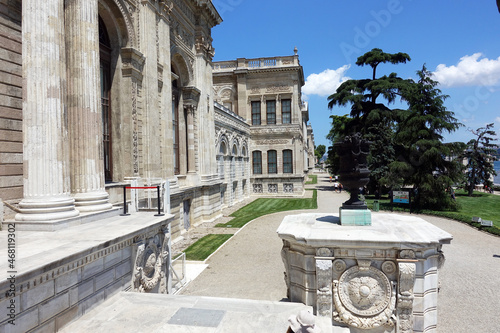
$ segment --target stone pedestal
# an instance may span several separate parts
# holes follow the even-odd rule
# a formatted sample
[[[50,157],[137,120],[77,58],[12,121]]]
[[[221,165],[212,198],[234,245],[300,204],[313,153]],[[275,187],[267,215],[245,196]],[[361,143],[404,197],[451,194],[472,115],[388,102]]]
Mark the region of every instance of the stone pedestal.
[[[437,332],[437,322],[438,269],[445,259],[440,248],[452,240],[452,236],[418,217],[393,214],[373,213],[371,217],[372,224],[364,227],[341,225],[338,215],[310,214],[286,216],[277,231],[284,244],[282,254],[286,272],[285,277],[290,301],[313,306],[316,315],[332,322],[332,332],[342,329],[351,332]]]

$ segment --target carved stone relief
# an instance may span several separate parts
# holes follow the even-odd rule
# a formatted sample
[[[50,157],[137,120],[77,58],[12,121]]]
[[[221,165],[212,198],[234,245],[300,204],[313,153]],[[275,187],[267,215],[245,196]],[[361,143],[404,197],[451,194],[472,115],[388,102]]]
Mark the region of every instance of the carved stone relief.
[[[136,258],[134,265],[134,271],[132,283],[133,290],[137,292],[150,292],[157,288],[159,293],[167,293],[167,266],[166,268],[168,251],[168,238],[163,234],[159,233],[146,241],[140,241],[138,244],[138,248]]]
[[[399,289],[397,309],[399,321],[398,322],[398,332],[405,333],[409,333],[413,332],[413,300],[414,298],[413,291],[416,275],[416,266],[414,262],[401,262],[398,264],[399,268]]]
[[[278,185],[276,184],[268,184],[268,192],[271,193],[278,193]]]
[[[343,322],[351,326],[363,329],[369,329],[385,325],[393,326],[394,322],[392,318],[396,302],[396,289],[383,272],[372,266],[368,266],[370,261],[365,260],[360,262],[361,266],[354,266],[348,269],[341,275],[339,279],[333,282],[334,289],[333,296],[336,311],[333,312],[333,319],[339,322]],[[337,264],[341,270],[343,265],[338,260]]]
[[[253,184],[253,193],[263,193],[263,188],[262,184]]]

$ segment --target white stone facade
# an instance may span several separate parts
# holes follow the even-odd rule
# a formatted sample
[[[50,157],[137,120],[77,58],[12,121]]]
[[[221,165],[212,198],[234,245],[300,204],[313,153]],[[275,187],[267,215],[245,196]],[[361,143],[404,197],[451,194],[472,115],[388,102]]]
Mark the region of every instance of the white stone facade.
[[[213,54],[211,28],[222,21],[210,0],[110,0],[78,1],[50,0],[50,5],[36,0],[12,0],[1,8],[0,24],[5,32],[5,42],[1,46],[0,60],[5,70],[0,77],[0,199],[17,207],[17,214],[6,207],[5,219],[28,224],[74,218],[90,213],[105,211],[123,202],[123,187],[134,181],[141,186],[155,186],[169,182],[171,190],[170,212],[176,216],[171,226],[174,241],[192,226],[218,218],[223,206],[230,206],[253,194],[299,196],[304,194],[304,177],[310,169],[314,145],[311,127],[307,125],[309,108],[301,99],[301,90],[304,80],[297,53],[293,56],[256,59],[239,59],[233,62],[212,63]],[[260,102],[260,125],[252,125],[252,105]],[[154,190],[138,190],[139,197],[144,199],[154,195]],[[254,153],[260,155],[260,173],[256,173]]]
[[[122,187],[137,178],[142,184],[155,185],[167,181],[172,185],[171,210],[178,217],[171,226],[175,238],[191,225],[216,218],[220,213],[220,194],[221,182],[218,178],[215,145],[203,143],[215,141],[215,114],[212,95],[212,47],[211,28],[222,21],[211,1],[205,0],[110,0],[78,1],[50,0],[50,4],[44,1],[14,0],[2,9],[2,25],[10,41],[2,44],[2,62],[10,61],[9,71],[1,75],[2,85],[9,89],[1,91],[0,138],[2,148],[0,154],[0,198],[4,201],[19,202],[16,220],[22,222],[51,221],[74,217],[88,212],[105,211],[122,201]]]
[[[250,191],[252,195],[291,196],[300,196],[304,194],[304,179],[309,170],[308,166],[310,139],[307,123],[309,116],[308,104],[301,101],[301,88],[304,83],[303,71],[296,50],[294,56],[250,59],[241,58],[231,61],[214,62],[214,78],[215,100],[246,120],[250,128],[249,156],[251,177]],[[314,142],[311,149],[314,150]]]
[[[248,151],[250,131],[249,126],[244,119],[235,114],[225,107],[216,102],[215,105],[215,121],[216,137],[217,159],[217,172],[222,182],[220,195],[222,207],[230,206],[247,198],[250,194],[250,167]]]

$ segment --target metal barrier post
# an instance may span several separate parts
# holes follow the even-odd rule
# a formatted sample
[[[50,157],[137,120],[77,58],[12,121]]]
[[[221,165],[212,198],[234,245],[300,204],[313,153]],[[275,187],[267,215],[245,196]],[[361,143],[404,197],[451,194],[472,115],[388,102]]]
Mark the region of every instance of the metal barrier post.
[[[163,216],[165,215],[161,213],[161,201],[160,190],[160,186],[157,186],[157,202],[158,210],[158,214],[155,214],[155,216]]]
[[[131,215],[127,213],[127,205],[126,190],[126,186],[127,188],[126,184],[123,188],[123,199],[124,197],[123,213],[119,215],[124,216],[126,216]]]

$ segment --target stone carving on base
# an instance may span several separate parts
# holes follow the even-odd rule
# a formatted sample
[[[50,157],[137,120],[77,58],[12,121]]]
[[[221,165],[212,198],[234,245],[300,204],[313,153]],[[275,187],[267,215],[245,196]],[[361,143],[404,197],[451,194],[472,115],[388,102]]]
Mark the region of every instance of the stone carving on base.
[[[413,291],[416,275],[416,266],[414,262],[401,262],[398,264],[399,268],[399,291],[397,308],[398,320],[398,333],[413,333],[413,304],[414,296]]]
[[[278,185],[276,184],[268,184],[268,192],[271,193],[278,193]]]
[[[383,325],[394,326],[394,320],[393,315],[396,303],[396,289],[394,284],[390,282],[386,275],[376,268],[371,266],[367,267],[365,261],[362,266],[354,266],[348,269],[340,276],[339,280],[333,280],[333,297],[335,308],[333,315],[333,319],[338,322],[342,322],[354,327],[362,329],[372,329]]]
[[[332,291],[331,287],[332,275],[332,260],[327,260],[317,259],[316,262],[317,294],[317,311],[320,316],[329,317],[332,315]]]
[[[283,192],[286,193],[293,193],[294,191],[294,187],[292,183],[285,183],[283,186]]]
[[[134,266],[134,271],[132,283],[133,290],[137,292],[148,292],[157,291],[159,293],[167,293],[167,279],[166,275],[167,271],[166,263],[167,265],[168,245],[168,238],[164,235],[159,233],[146,241],[140,241],[138,244],[137,254]]]

